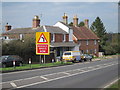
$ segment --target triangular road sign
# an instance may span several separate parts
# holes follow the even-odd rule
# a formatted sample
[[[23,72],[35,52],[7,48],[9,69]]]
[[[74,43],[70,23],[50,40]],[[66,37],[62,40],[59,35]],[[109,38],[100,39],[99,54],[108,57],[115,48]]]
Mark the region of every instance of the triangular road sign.
[[[39,38],[37,43],[48,43],[46,38],[44,34],[42,33],[40,37],[41,38]]]

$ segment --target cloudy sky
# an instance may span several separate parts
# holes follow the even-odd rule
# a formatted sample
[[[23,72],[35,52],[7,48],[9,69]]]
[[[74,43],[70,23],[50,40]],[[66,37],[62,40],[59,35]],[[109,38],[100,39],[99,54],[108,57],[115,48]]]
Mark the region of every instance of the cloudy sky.
[[[94,21],[97,16],[99,16],[103,22],[106,28],[107,32],[117,32],[118,30],[118,9],[117,2],[3,2],[2,5],[2,15],[3,26],[8,22],[14,28],[18,28],[31,27],[32,25],[32,20],[34,16],[34,15],[38,15],[40,17],[41,21],[41,25],[53,25],[58,21],[62,21],[62,17],[64,13],[68,13],[67,14],[69,18],[68,19],[69,24],[72,20],[73,22],[73,16],[76,15],[78,16],[79,20],[79,22],[84,20],[85,19],[89,19],[89,25],[91,25],[93,21]]]

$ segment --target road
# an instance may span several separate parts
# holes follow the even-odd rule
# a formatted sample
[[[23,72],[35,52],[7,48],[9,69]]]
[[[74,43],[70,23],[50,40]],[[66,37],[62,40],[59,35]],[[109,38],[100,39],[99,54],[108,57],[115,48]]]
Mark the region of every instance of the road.
[[[107,59],[99,61],[88,62],[80,63],[76,63],[72,65],[69,65],[57,67],[46,68],[33,70],[23,71],[7,73],[3,73],[2,76],[2,82],[2,88],[16,89],[17,88],[103,88],[107,85],[113,81],[118,78],[118,65],[118,59],[117,57],[113,59]]]

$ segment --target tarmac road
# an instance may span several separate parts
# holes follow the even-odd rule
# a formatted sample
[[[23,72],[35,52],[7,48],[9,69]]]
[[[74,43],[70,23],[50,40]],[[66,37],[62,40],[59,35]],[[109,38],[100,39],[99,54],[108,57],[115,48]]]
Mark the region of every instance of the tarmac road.
[[[7,73],[3,73],[2,76],[3,83],[0,84],[2,84],[2,88],[11,88],[9,89],[18,88],[103,88],[107,85],[113,81],[118,78],[118,58],[113,58],[115,59],[107,59],[99,61],[87,62],[82,63],[78,63],[71,65],[62,66],[58,67],[55,67],[40,69],[26,71],[23,71]]]

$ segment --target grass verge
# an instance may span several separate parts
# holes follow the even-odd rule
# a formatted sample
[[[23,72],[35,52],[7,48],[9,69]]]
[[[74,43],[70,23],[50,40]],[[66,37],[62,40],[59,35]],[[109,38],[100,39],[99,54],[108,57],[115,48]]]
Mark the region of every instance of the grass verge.
[[[28,69],[40,68],[45,67],[55,66],[64,65],[72,64],[72,62],[65,62],[67,63],[61,62],[55,62],[53,63],[40,64],[34,64],[28,65],[30,64],[25,64],[22,66],[16,66],[15,68],[13,67],[0,68],[0,70],[1,72],[8,71],[23,70]]]
[[[117,81],[117,82],[113,84],[109,87],[104,90],[120,90],[120,80]]]

